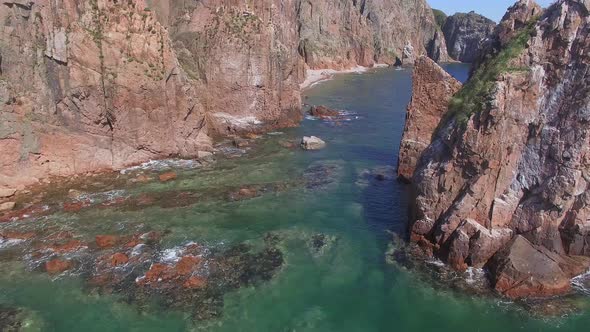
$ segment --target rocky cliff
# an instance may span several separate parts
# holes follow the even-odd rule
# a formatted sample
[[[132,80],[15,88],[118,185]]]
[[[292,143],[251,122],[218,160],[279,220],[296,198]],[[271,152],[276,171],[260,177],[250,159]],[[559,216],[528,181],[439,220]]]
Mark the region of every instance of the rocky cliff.
[[[280,0],[248,1],[226,0],[175,1],[137,0],[86,0],[82,1],[5,0],[0,5],[0,189],[23,187],[49,176],[64,176],[103,169],[117,169],[148,160],[173,156],[192,158],[212,149],[212,137],[293,125],[301,119],[299,84],[304,81],[306,68],[347,68],[359,65],[371,66],[376,62],[412,62],[415,56],[428,53],[443,61],[447,55],[444,40],[435,26],[432,12],[424,0],[399,2],[387,0],[360,1]]]
[[[455,60],[468,63],[473,62],[477,57],[487,41],[492,34],[496,25],[495,22],[485,17],[474,12],[468,13],[457,13],[447,18],[442,29],[446,40],[449,56]]]
[[[570,289],[569,278],[586,270],[589,264],[590,222],[589,192],[590,177],[590,2],[586,0],[560,0],[541,15],[533,1],[522,0],[504,17],[509,20],[525,12],[526,20],[504,21],[496,38],[504,44],[477,68],[470,79],[453,99],[448,112],[417,166],[413,178],[415,195],[410,237],[429,253],[439,256],[458,269],[487,266],[496,290],[510,297],[547,296],[564,293]]]
[[[449,102],[454,94],[461,88],[462,84],[454,78],[432,60],[426,57],[420,57],[415,63],[413,74],[413,95],[407,110],[406,122],[400,147],[398,166],[398,176],[405,181],[410,181],[422,152],[430,143],[432,134],[447,111]]]
[[[197,2],[159,1],[151,8],[149,2],[105,0],[65,1],[5,1],[0,5],[1,65],[0,97],[3,101],[0,116],[0,186],[10,187],[33,183],[39,178],[55,175],[61,176],[101,169],[115,169],[154,158],[172,156],[195,157],[202,151],[211,149],[211,133],[230,132],[296,121],[300,102],[298,87],[302,67],[296,51],[298,39],[294,12],[281,7],[284,1],[265,1],[253,6],[225,1],[201,1]]]
[[[362,1],[350,0],[335,1],[315,0],[302,0],[298,6],[299,26],[301,40],[299,48],[301,54],[312,69],[321,68],[343,69],[358,65],[371,66],[376,63],[399,64],[412,64],[417,57],[427,54],[437,61],[447,61],[448,57],[444,39],[437,26],[432,10],[424,0],[397,1],[385,0],[366,0]]]

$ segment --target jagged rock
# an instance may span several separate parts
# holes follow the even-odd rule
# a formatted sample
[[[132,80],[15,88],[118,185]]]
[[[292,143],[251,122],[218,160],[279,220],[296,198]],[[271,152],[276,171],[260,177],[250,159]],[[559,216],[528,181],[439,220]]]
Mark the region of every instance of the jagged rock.
[[[469,13],[457,13],[447,18],[444,26],[443,31],[447,44],[449,56],[458,61],[470,63],[477,59],[479,52],[483,49],[486,42],[493,33],[496,23],[489,19],[472,11]]]
[[[319,138],[315,136],[310,136],[312,137],[304,136],[301,142],[301,147],[305,150],[318,150],[322,149],[327,145],[324,141]]]
[[[413,175],[414,169],[422,152],[430,143],[431,137],[447,110],[450,99],[461,87],[461,83],[454,78],[432,60],[426,57],[421,57],[416,62],[413,74],[413,95],[407,111],[406,122],[400,147],[398,166],[398,176],[406,181],[410,181]]]
[[[497,48],[476,67],[471,78],[455,96],[450,104],[449,117],[443,121],[422,155],[414,173],[414,196],[411,220],[411,239],[425,247],[430,247],[433,254],[448,260],[457,268],[482,265],[494,251],[511,247],[497,248],[497,244],[506,242],[506,233],[496,241],[471,236],[464,221],[469,220],[469,226],[483,227],[491,234],[499,231],[525,235],[530,244],[555,261],[569,261],[568,255],[587,255],[589,207],[590,135],[590,85],[590,14],[587,2],[575,0],[559,0],[537,19],[538,6],[531,1],[522,0],[510,9],[496,31]],[[501,281],[497,288],[511,297],[552,295],[568,291],[569,278],[587,265],[576,258],[576,264],[558,264],[559,268],[547,267],[539,281],[523,285],[523,290],[508,291],[524,272],[519,267],[515,272],[496,268],[493,277]],[[514,277],[506,278],[502,271],[509,271]],[[519,239],[516,248],[527,247]],[[425,104],[419,110],[429,110],[431,105]],[[535,252],[522,249],[525,256]]]

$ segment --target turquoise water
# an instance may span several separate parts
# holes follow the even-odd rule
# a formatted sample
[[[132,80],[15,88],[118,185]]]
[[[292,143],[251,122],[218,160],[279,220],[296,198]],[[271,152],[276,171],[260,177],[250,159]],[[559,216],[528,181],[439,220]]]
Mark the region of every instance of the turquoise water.
[[[35,232],[34,239],[0,243],[0,305],[21,310],[24,331],[497,331],[580,331],[590,324],[589,303],[585,297],[570,298],[582,312],[556,318],[540,318],[524,310],[522,305],[508,303],[492,296],[475,296],[470,292],[456,290],[454,278],[463,280],[464,276],[442,275],[437,262],[432,262],[433,273],[409,269],[386,258],[394,233],[403,234],[407,220],[407,188],[394,180],[392,174],[411,90],[411,70],[382,69],[361,75],[344,75],[308,90],[304,103],[321,104],[345,111],[336,122],[307,118],[300,127],[266,135],[252,141],[245,154],[238,158],[222,157],[211,165],[179,165],[131,170],[112,178],[104,177],[72,183],[71,187],[88,193],[81,201],[92,203],[81,209],[63,209],[63,202],[71,200],[58,190],[49,197],[45,212],[0,225],[1,232]],[[144,274],[150,264],[157,261],[168,262],[167,257],[190,243],[197,243],[214,257],[237,244],[248,244],[254,253],[269,246],[268,235],[272,234],[284,260],[269,278],[262,278],[227,290],[210,302],[166,303],[165,296],[129,296],[127,287],[135,289],[134,282],[110,291],[89,286],[89,274],[95,273],[97,257],[123,250],[131,256],[130,249],[98,250],[92,244],[97,234],[125,235],[154,231],[162,234],[147,265],[135,266],[133,272],[120,268],[126,273]],[[39,253],[39,247],[66,232],[89,248],[56,255],[75,261],[75,267],[61,274],[48,275],[42,263],[56,253]],[[316,135],[327,141],[327,149],[307,153],[287,146],[305,135]],[[196,319],[192,312],[198,307],[213,306],[217,307],[216,315],[204,320]],[[446,68],[459,79],[464,81],[468,70],[467,66],[454,64]],[[177,173],[177,179],[163,183],[154,178],[170,169]],[[257,191],[256,195],[239,198],[237,193],[242,187]],[[139,173],[153,179],[134,181]],[[235,149],[226,148],[229,152],[243,153]],[[218,282],[211,278],[208,285]]]

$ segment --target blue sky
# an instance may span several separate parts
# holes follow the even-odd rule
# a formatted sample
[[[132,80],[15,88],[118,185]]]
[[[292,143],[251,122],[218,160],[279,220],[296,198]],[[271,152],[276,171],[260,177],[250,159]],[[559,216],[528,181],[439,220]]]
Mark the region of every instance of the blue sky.
[[[506,11],[506,9],[516,2],[516,0],[427,0],[432,7],[444,11],[447,15],[451,15],[457,12],[468,12],[472,10],[485,16],[493,20],[498,21],[500,20]],[[542,6],[546,7],[555,1],[551,0],[535,0]]]

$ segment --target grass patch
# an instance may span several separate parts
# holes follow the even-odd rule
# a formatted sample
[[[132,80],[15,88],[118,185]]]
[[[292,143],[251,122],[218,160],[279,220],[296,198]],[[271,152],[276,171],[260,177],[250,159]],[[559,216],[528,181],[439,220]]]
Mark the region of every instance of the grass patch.
[[[457,124],[465,126],[472,115],[482,111],[489,106],[496,84],[498,77],[502,74],[512,72],[517,73],[521,72],[526,73],[530,72],[530,68],[526,67],[516,67],[511,65],[512,60],[518,57],[526,49],[527,44],[535,30],[535,25],[539,19],[533,19],[528,25],[520,30],[505,46],[502,50],[487,60],[475,71],[470,79],[456,95],[450,100],[449,110],[441,124],[445,124],[452,119],[456,119]]]

